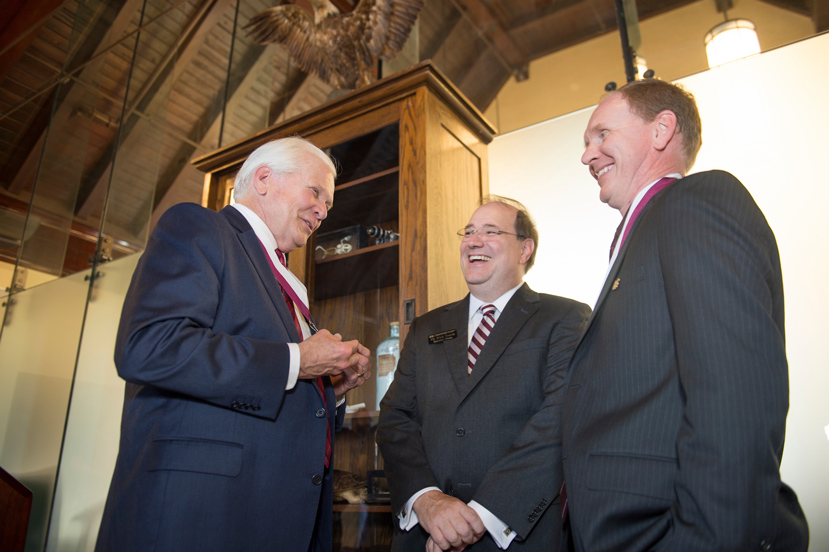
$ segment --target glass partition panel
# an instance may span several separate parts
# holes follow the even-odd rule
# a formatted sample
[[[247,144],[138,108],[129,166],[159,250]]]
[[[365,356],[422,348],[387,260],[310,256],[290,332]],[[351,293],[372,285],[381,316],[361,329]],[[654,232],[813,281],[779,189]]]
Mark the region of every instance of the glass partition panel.
[[[0,465],[33,491],[33,503],[26,550],[37,551],[42,550],[51,503],[73,375],[88,288],[88,270],[13,295],[0,342]]]
[[[123,301],[140,254],[136,254],[101,266],[91,291],[78,359],[78,364],[67,422],[53,511],[46,550],[73,550],[77,552],[94,549],[106,497],[118,450],[120,422],[124,391],[124,382],[117,374],[113,359],[113,350]]]

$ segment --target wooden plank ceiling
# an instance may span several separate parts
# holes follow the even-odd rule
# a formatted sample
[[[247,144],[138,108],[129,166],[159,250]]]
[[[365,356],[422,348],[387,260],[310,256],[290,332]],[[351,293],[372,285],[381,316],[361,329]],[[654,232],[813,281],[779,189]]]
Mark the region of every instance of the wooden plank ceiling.
[[[171,204],[201,200],[203,177],[188,161],[325,102],[336,90],[298,69],[281,46],[260,46],[232,33],[257,13],[280,0],[5,0],[0,17],[0,260],[13,262],[19,254],[31,266],[62,275],[85,268],[100,230],[113,237],[119,252],[141,249],[149,224]],[[431,59],[481,111],[485,109],[510,77],[526,78],[529,61],[616,30],[614,0],[426,0],[418,22],[419,59]],[[775,0],[768,2],[813,18],[817,32],[829,28],[828,0]],[[693,0],[637,0],[640,21],[682,6]],[[59,247],[71,251],[78,240],[88,245],[67,254],[57,267],[49,259]],[[39,227],[22,236],[22,222],[30,205]],[[357,0],[332,1],[340,11],[349,12]],[[21,253],[20,244],[27,239],[28,253]],[[302,7],[310,7],[308,0],[295,0]],[[234,59],[228,76],[228,58]]]

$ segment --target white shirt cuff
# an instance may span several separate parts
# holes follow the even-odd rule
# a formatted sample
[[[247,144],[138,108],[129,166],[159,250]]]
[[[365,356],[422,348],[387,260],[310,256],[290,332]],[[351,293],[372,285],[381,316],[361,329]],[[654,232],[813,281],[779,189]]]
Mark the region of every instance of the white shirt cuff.
[[[427,487],[414,494],[407,502],[398,514],[399,525],[401,530],[408,531],[418,524],[418,520],[417,516],[413,510],[413,505],[418,498],[429,491],[435,490],[440,491],[439,487]]]
[[[469,507],[476,511],[488,532],[495,541],[499,548],[506,550],[517,534],[498,518],[487,509],[480,504],[473,500],[468,503]]]
[[[297,343],[287,343],[289,350],[289,373],[287,382],[284,390],[290,390],[294,388],[297,382],[300,369],[300,351]]]

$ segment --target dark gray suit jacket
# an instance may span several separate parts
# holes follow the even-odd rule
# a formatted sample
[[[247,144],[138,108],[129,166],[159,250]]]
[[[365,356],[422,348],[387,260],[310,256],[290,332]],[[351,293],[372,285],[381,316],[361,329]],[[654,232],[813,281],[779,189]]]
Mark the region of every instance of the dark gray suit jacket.
[[[471,375],[467,375],[468,319],[469,297],[418,317],[411,325],[391,387],[382,402],[377,437],[391,491],[393,512],[399,512],[413,493],[433,485],[465,502],[475,499],[519,534],[509,548],[550,552],[557,547],[560,531],[558,494],[561,482],[560,437],[561,402],[566,366],[591,310],[586,305],[564,298],[535,293],[525,284],[515,293],[500,316],[481,353]],[[422,552],[428,536],[419,524],[407,533],[396,532],[392,550]],[[487,534],[468,551],[498,550],[494,540]],[[456,329],[457,337],[431,345],[428,336]]]
[[[713,171],[684,177],[656,195],[643,210],[614,263],[583,338],[573,357],[564,403],[564,464],[572,534],[576,549],[593,552],[618,551],[806,550],[809,531],[794,492],[781,482],[779,474],[788,405],[788,372],[785,348],[783,284],[776,240],[764,217],[746,189],[729,173]]]
[[[301,341],[259,240],[248,223],[235,208],[228,207],[217,213],[190,203],[171,207],[159,221],[137,267],[125,301],[116,344],[115,361],[120,376],[126,380],[120,448],[98,540],[97,551],[218,551],[279,550],[307,552],[313,540],[313,550],[332,550],[332,478],[324,466],[326,421],[336,427],[335,396],[326,377],[327,412],[315,382],[301,379],[292,390],[285,392],[289,360],[288,343]]]

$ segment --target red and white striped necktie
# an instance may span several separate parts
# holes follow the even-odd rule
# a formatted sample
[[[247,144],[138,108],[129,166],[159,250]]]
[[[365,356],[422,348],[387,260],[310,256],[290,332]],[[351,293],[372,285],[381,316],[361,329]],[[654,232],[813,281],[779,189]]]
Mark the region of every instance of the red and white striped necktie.
[[[483,347],[495,323],[494,315],[496,310],[495,306],[491,304],[487,304],[480,307],[483,317],[470,342],[468,353],[468,373],[471,374],[472,370]]]
[[[301,339],[303,339],[303,332],[297,314],[294,301],[291,296],[290,286],[284,278],[276,269],[273,265],[272,269],[280,284],[285,301],[292,316],[293,321]],[[325,456],[325,465],[327,469],[330,465],[330,461],[332,453],[332,441],[329,421],[327,425]],[[323,403],[327,409],[327,402],[325,398],[325,394],[324,383],[321,377],[317,377],[315,381],[322,397]],[[285,254],[276,248],[275,253],[280,263],[287,268]],[[312,328],[312,332],[317,331],[310,318],[310,314],[302,313],[306,320]]]

